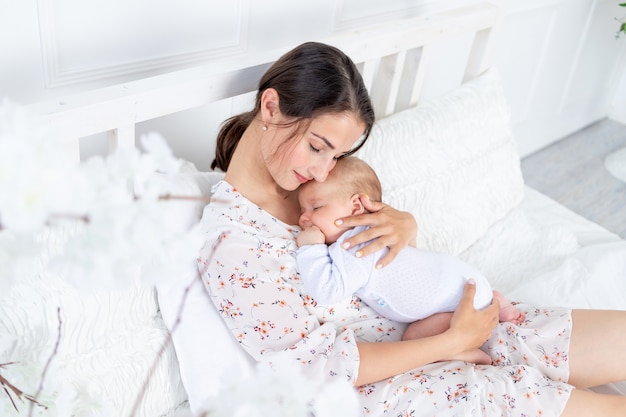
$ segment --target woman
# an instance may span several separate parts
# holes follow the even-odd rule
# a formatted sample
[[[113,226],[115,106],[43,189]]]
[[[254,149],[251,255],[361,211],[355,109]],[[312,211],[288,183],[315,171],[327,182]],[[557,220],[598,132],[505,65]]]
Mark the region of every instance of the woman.
[[[310,180],[324,181],[337,159],[354,152],[367,139],[375,117],[364,85],[352,61],[336,48],[308,42],[287,53],[272,66],[261,80],[254,110],[227,120],[219,136],[214,167],[227,171],[223,182],[215,186],[212,201],[205,209],[202,224],[208,236],[199,260],[204,283],[232,333],[257,361],[292,361],[301,365],[305,372],[350,381],[359,389],[363,414],[378,415],[444,416],[559,415],[568,417],[585,415],[622,416],[626,410],[626,397],[596,394],[576,389],[626,379],[626,342],[616,329],[626,329],[626,312],[575,311],[518,306],[528,318],[524,325],[498,324],[498,303],[478,312],[471,306],[475,288],[469,283],[457,311],[453,315],[449,330],[439,335],[413,340],[400,340],[406,327],[377,315],[357,298],[329,306],[320,306],[306,294],[296,268],[294,254],[300,211],[297,201],[297,187]],[[347,242],[351,246],[378,238],[363,249],[363,256],[389,245],[390,251],[381,262],[381,267],[391,261],[400,249],[415,239],[416,225],[411,216],[363,198],[366,208],[374,213],[338,220],[338,227],[372,226]],[[480,346],[494,359],[494,367],[442,360]]]

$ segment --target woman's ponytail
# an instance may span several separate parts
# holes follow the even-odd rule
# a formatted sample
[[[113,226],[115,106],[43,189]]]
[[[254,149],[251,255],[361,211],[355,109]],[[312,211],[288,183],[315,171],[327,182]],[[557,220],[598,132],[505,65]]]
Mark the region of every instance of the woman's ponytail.
[[[224,122],[219,132],[217,137],[215,158],[211,164],[210,168],[213,170],[217,168],[222,171],[226,171],[238,143],[244,132],[252,121],[254,116],[254,112],[247,112],[231,117]]]

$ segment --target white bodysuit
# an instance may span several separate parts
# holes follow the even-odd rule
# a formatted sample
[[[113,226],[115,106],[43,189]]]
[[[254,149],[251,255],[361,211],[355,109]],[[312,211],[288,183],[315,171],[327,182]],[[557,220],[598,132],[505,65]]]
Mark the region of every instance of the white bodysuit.
[[[471,278],[475,279],[477,288],[474,304],[475,308],[480,309],[487,307],[491,302],[493,294],[489,283],[480,271],[458,258],[448,254],[408,247],[402,250],[390,264],[379,270],[375,268],[376,263],[389,249],[382,250],[362,258],[357,258],[354,254],[363,244],[347,251],[341,247],[343,241],[366,229],[366,227],[357,227],[346,232],[333,244],[303,245],[297,252],[297,260],[300,274],[306,287],[313,299],[322,304],[332,304],[348,298],[355,294],[381,315],[399,322],[411,322],[425,318],[436,313],[455,311],[461,298],[466,281]]]

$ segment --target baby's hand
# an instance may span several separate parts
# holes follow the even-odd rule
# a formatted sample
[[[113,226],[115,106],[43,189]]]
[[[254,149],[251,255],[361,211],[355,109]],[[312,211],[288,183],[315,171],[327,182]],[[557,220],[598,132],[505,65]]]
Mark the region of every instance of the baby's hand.
[[[314,226],[310,226],[305,229],[297,236],[296,241],[298,246],[317,244],[325,244],[325,237],[318,227]]]

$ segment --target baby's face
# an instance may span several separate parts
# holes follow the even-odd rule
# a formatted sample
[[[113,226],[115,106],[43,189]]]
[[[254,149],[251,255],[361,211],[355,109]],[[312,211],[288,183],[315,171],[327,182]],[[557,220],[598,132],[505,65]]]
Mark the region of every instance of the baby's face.
[[[299,194],[299,201],[301,209],[301,215],[299,221],[299,226],[303,229],[314,225],[320,229],[325,236],[327,244],[334,243],[345,230],[345,228],[338,227],[334,224],[335,220],[352,214],[350,199],[343,193],[338,192],[336,187],[327,182],[321,183],[315,181],[311,181],[300,187]]]

